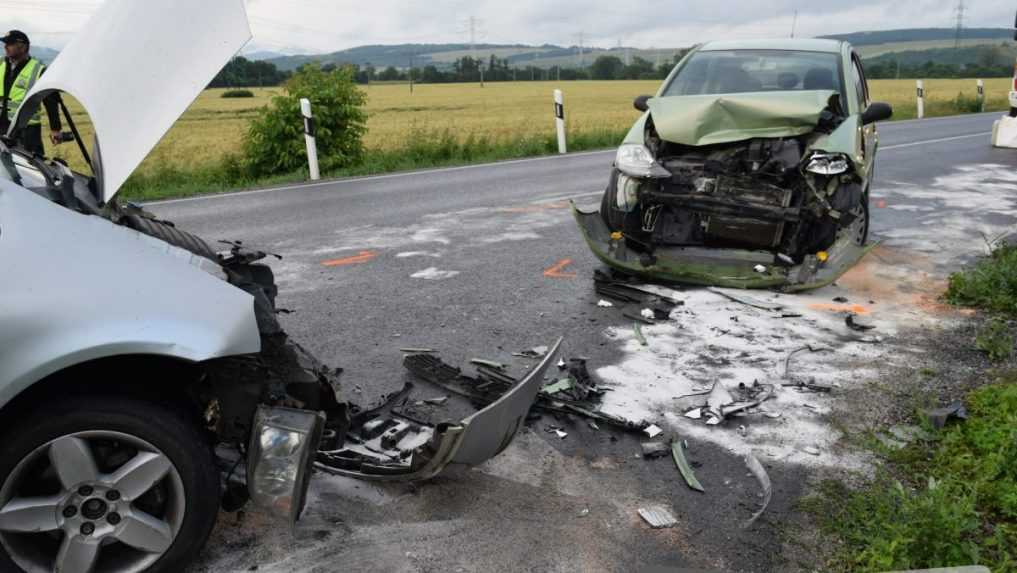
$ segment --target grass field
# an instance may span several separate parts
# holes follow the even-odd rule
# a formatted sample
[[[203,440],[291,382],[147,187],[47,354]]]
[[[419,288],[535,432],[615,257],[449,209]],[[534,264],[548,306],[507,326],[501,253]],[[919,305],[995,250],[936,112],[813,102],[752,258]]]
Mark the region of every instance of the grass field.
[[[390,151],[406,148],[408,139],[449,137],[462,141],[479,138],[501,143],[552,136],[554,129],[551,99],[552,90],[559,86],[564,92],[570,138],[593,133],[623,133],[638,115],[630,103],[636,95],[655,92],[658,81],[557,82],[488,83],[483,89],[477,84],[434,84],[416,85],[412,94],[406,84],[373,85],[364,89],[368,96],[369,128],[365,143],[371,150]],[[239,151],[249,119],[275,95],[282,93],[280,88],[254,89],[255,98],[223,99],[220,90],[209,90],[203,93],[167,134],[138,171],[144,176],[169,170],[188,171],[217,166],[226,154]],[[975,80],[929,80],[925,82],[927,116],[958,113],[952,102],[961,91],[971,97],[975,95]],[[914,80],[878,80],[871,82],[872,98],[894,104],[897,120],[915,117]],[[987,109],[1004,109],[1010,79],[986,79]],[[78,170],[85,168],[74,145],[65,144],[49,153],[67,159]],[[91,140],[91,127],[80,107],[71,102],[72,112],[87,141]]]

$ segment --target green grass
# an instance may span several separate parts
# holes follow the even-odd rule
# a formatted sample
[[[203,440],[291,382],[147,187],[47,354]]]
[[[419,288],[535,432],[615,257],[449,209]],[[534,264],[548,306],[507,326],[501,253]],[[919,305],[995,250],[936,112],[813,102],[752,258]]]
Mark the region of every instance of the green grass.
[[[1003,243],[994,247],[990,255],[982,259],[971,268],[952,274],[949,279],[949,285],[946,295],[946,300],[954,305],[977,307],[995,313],[1011,316],[1017,316],[1017,247]]]
[[[820,569],[832,571],[882,571],[982,564],[997,572],[1017,572],[1017,372],[1007,372],[993,384],[974,391],[967,398],[970,418],[933,434],[932,441],[917,441],[901,450],[877,449],[885,461],[874,478],[853,489],[838,481],[824,481],[818,493],[802,502],[805,508],[813,513],[823,531],[837,541],[830,557]]]
[[[469,136],[464,139],[450,131],[418,131],[411,132],[402,147],[388,150],[369,150],[363,162],[357,166],[321,174],[326,178],[369,175],[426,168],[443,167],[547,155],[557,153],[557,141],[553,135],[524,137],[513,141],[503,141],[484,136]],[[307,181],[306,171],[259,179],[246,176],[234,157],[228,156],[220,164],[188,170],[166,168],[132,176],[124,186],[121,196],[124,200],[145,201],[230,191],[235,189]],[[605,149],[617,146],[627,131],[606,129],[598,131],[585,131],[571,135],[569,141],[569,151]]]

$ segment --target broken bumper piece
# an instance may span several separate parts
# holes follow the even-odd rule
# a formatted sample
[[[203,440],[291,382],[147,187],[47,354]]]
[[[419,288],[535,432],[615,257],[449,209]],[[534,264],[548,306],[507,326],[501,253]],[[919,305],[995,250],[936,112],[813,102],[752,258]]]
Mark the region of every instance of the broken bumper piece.
[[[522,380],[493,403],[457,423],[443,423],[432,427],[403,420],[378,418],[347,435],[347,441],[340,450],[318,452],[317,468],[330,473],[369,480],[410,481],[427,479],[440,473],[451,464],[477,465],[497,455],[509,445],[523,424],[543,385],[546,371],[555,361],[562,342],[560,338],[539,364]]]
[[[571,206],[573,214],[590,249],[605,264],[619,271],[648,279],[698,285],[740,288],[772,288],[791,292],[814,289],[830,284],[861,260],[878,242],[859,247],[848,234],[839,238],[829,250],[827,260],[821,263],[816,255],[808,255],[800,265],[788,266],[775,263],[775,255],[771,252],[701,247],[659,247],[651,254],[633,249],[621,238],[614,237],[598,212],[583,212],[573,202]]]

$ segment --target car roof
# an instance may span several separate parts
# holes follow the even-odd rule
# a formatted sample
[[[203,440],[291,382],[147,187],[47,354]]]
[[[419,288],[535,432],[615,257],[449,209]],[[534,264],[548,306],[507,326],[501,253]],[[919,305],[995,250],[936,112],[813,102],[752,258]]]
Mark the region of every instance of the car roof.
[[[836,53],[840,53],[845,42],[839,40],[806,38],[798,39],[785,39],[760,39],[717,41],[705,43],[700,47],[698,51],[741,50],[797,50]]]

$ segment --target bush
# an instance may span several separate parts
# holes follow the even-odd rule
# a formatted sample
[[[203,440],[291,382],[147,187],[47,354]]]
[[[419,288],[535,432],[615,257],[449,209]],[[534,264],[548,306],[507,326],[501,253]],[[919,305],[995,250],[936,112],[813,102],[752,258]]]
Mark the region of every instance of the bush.
[[[366,113],[363,108],[367,97],[355,86],[352,71],[345,67],[326,72],[316,65],[308,64],[301,68],[285,85],[287,95],[274,97],[270,105],[260,110],[258,116],[251,122],[243,147],[243,156],[246,168],[251,176],[261,177],[294,172],[305,167],[307,161],[300,102],[303,97],[310,100],[316,125],[319,160],[322,171],[341,169],[360,163],[364,152],[362,139],[366,129]]]
[[[958,113],[979,113],[982,109],[982,100],[975,95],[967,95],[962,92],[959,92],[953,103]]]
[[[986,354],[991,362],[1001,362],[1006,360],[1011,356],[1015,342],[1013,337],[1010,333],[1006,321],[994,317],[978,332],[975,342],[976,348]]]
[[[231,89],[223,92],[221,96],[223,98],[252,98],[256,96],[252,91],[245,89]]]
[[[1017,317],[1017,247],[1002,243],[993,248],[990,256],[981,260],[972,268],[952,274],[949,279],[949,285],[946,295],[947,302],[957,305],[979,307],[989,311]]]

